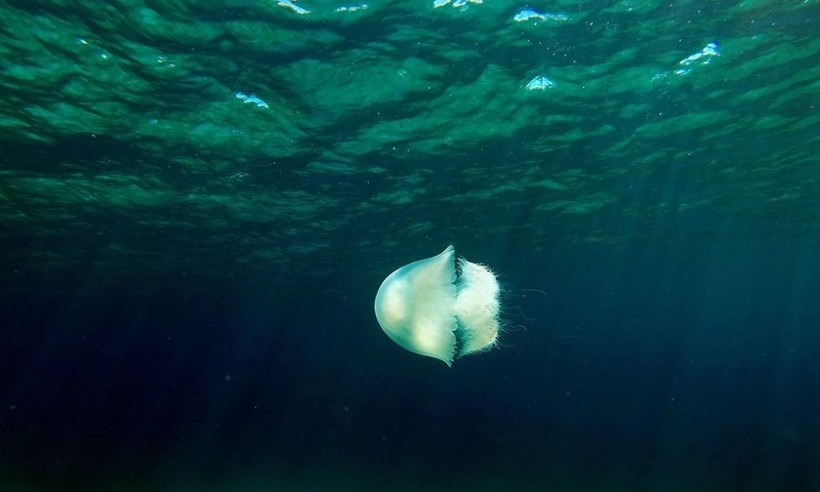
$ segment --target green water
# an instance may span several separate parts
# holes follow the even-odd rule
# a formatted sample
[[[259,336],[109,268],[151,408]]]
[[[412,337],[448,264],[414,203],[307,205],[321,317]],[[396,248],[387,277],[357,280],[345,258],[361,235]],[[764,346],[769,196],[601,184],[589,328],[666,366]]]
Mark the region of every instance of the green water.
[[[205,269],[210,251],[232,249],[234,259],[227,269],[260,268],[275,264],[298,270],[305,256],[339,255],[340,234],[360,253],[400,244],[409,234],[483,238],[515,233],[531,248],[548,241],[617,242],[639,233],[638,222],[672,223],[669,234],[750,234],[746,226],[773,225],[773,235],[795,236],[818,227],[818,86],[820,78],[816,1],[670,2],[649,1],[554,2],[530,7],[563,17],[515,22],[516,2],[493,2],[435,8],[429,1],[375,2],[356,12],[336,12],[332,2],[314,2],[310,14],[300,15],[271,1],[175,2],[3,2],[0,114],[3,153],[0,201],[6,264],[56,270],[93,259],[151,271],[170,261],[196,272]],[[525,84],[541,74],[555,83],[543,91],[528,91]],[[716,40],[717,54],[681,64]],[[238,100],[236,93],[255,94],[268,108]],[[392,225],[374,234],[367,226],[374,221]]]

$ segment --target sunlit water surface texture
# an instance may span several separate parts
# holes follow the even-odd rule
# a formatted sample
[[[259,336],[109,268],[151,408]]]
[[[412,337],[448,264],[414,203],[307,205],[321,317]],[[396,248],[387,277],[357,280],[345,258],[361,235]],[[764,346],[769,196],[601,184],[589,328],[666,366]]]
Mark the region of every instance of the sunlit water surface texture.
[[[398,491],[820,491],[820,27],[819,0],[380,1],[282,0],[0,1],[0,491]],[[489,266],[500,284],[501,330],[496,348],[446,363],[403,350],[379,328],[373,302],[384,277],[405,264],[440,253],[450,244],[468,261]]]

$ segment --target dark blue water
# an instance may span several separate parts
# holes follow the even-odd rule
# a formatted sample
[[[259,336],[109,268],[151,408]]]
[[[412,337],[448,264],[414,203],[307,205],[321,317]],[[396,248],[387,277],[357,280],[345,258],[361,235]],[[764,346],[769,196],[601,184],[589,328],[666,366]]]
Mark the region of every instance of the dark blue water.
[[[604,490],[622,488],[644,490],[813,490],[817,485],[820,371],[815,363],[820,346],[816,242],[810,238],[784,245],[704,240],[679,245],[635,243],[564,250],[548,247],[537,257],[517,254],[515,246],[486,253],[504,281],[505,332],[498,350],[458,360],[453,367],[403,351],[382,334],[372,314],[372,297],[381,280],[378,272],[354,273],[341,269],[318,286],[313,281],[200,283],[194,286],[181,274],[156,283],[102,292],[80,281],[75,290],[39,297],[33,292],[4,298],[3,311],[11,321],[3,327],[3,461],[10,475],[70,489],[124,487],[132,480],[151,491],[190,487],[260,490],[337,488],[356,490],[381,487],[451,489],[512,487],[523,490]]]

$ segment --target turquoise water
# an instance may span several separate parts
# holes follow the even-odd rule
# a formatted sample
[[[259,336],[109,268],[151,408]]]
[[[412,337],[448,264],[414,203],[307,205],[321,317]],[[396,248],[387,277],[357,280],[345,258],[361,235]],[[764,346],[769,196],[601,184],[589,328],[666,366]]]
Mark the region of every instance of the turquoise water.
[[[820,488],[820,377],[815,359],[820,347],[820,158],[820,4],[816,1],[758,1],[356,2],[251,0],[138,2],[0,1],[0,312],[0,488],[12,490],[497,490],[815,490]],[[490,265],[501,280],[504,329],[498,350],[461,360],[453,367],[400,350],[381,332],[373,314],[373,298],[383,278],[400,265],[436,254],[451,242],[466,259]]]

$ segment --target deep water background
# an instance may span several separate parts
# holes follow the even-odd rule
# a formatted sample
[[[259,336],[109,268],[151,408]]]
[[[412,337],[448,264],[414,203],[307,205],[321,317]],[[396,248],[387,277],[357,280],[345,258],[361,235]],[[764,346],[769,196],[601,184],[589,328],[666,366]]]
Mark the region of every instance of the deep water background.
[[[148,489],[267,490],[472,489],[586,490],[814,490],[817,486],[820,371],[817,363],[819,318],[817,236],[789,243],[705,238],[687,243],[549,248],[539,255],[519,254],[515,243],[466,244],[502,274],[507,327],[499,350],[459,360],[452,367],[402,351],[382,334],[372,315],[372,298],[383,274],[368,257],[346,263],[321,285],[297,279],[285,284],[192,282],[183,272],[151,285],[134,284],[128,289],[100,293],[93,275],[80,278],[75,292],[4,299],[3,313],[14,313],[3,340],[3,458],[8,473],[76,490],[149,483]],[[420,247],[409,246],[378,265],[412,260]]]
[[[367,9],[337,11],[335,3],[301,0],[308,13],[271,1],[233,0],[216,2],[112,0],[102,3],[0,0],[0,490],[5,491],[635,491],[820,491],[820,112],[820,25],[817,1],[559,1],[525,5],[502,0],[435,7],[432,1],[370,2]],[[453,367],[404,351],[383,334],[373,314],[374,295],[385,276],[406,263],[437,254],[451,243],[464,258],[491,266],[502,283],[503,331],[498,349],[457,360]],[[538,76],[555,84],[541,91],[526,88]],[[515,21],[526,5],[544,16]]]

